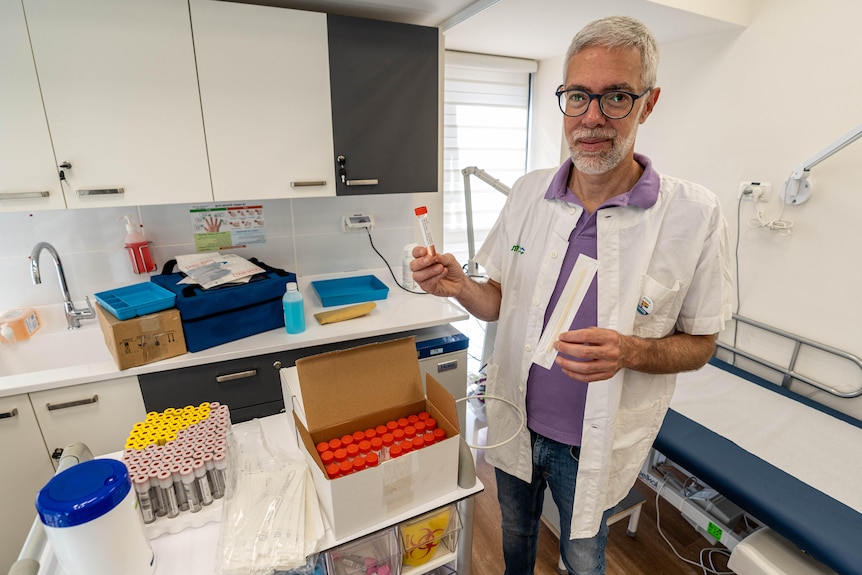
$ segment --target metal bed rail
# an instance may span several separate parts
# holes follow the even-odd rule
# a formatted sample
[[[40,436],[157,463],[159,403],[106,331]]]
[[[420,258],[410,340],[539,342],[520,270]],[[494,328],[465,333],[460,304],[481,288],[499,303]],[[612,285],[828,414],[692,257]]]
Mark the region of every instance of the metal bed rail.
[[[862,360],[857,356],[831,346],[823,344],[748,318],[734,314],[733,319],[738,323],[735,328],[738,332],[740,323],[745,324],[786,339],[793,343],[793,348],[787,366],[783,366],[732,345],[719,341],[716,346],[733,354],[734,364],[737,355],[779,373],[782,377],[781,387],[789,389],[793,381],[798,381],[814,387],[835,396],[843,398],[852,398],[862,396],[862,384],[856,390],[848,392],[841,391],[832,386],[802,374],[796,370],[800,354],[804,348],[811,348],[852,363],[862,372]]]

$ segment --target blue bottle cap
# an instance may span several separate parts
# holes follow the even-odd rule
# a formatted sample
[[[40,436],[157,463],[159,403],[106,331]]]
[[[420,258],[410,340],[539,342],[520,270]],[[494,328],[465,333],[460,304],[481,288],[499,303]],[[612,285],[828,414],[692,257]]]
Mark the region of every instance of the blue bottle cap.
[[[43,524],[49,527],[71,527],[83,524],[105,515],[122,502],[131,489],[131,484],[126,466],[120,461],[104,458],[82,462],[55,475],[38,493],[36,501],[37,511]]]

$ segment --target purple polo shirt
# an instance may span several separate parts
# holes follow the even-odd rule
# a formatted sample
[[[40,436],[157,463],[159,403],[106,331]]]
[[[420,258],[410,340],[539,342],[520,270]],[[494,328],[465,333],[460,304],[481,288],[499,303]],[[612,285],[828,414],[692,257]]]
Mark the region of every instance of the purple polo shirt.
[[[527,424],[530,430],[566,445],[580,445],[588,384],[571,379],[555,364],[549,370],[532,363],[527,382]],[[653,206],[657,200],[660,187],[660,176],[653,170],[650,159],[635,153],[635,159],[645,170],[632,189],[603,203],[593,214],[583,211],[569,238],[569,243],[559,276],[544,317],[545,327],[551,315],[579,255],[584,254],[597,260],[597,228],[596,219],[603,208],[633,206],[644,210]],[[545,201],[561,201],[582,206],[584,205],[567,186],[573,163],[568,159],[561,167],[552,181],[544,197]],[[598,289],[596,276],[591,283],[570,327],[574,330],[597,325]]]

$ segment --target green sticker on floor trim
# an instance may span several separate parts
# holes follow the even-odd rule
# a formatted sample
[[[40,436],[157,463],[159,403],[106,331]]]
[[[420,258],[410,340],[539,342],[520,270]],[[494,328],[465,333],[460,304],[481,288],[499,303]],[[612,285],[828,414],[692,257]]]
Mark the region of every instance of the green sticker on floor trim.
[[[723,533],[723,530],[712,522],[708,523],[707,533],[719,542]]]

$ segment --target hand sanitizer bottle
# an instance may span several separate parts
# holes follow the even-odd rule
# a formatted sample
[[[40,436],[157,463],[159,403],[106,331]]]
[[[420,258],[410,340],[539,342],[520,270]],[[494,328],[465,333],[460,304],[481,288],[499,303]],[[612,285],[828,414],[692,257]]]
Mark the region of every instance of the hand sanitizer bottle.
[[[154,271],[156,267],[151,255],[148,242],[139,227],[134,225],[130,215],[123,216],[127,234],[124,241],[125,247],[128,253],[133,273],[138,274]]]
[[[286,286],[286,291],[282,299],[283,305],[286,332],[289,334],[298,334],[305,331],[305,324],[304,303],[302,295],[298,290],[296,282],[289,282]]]

